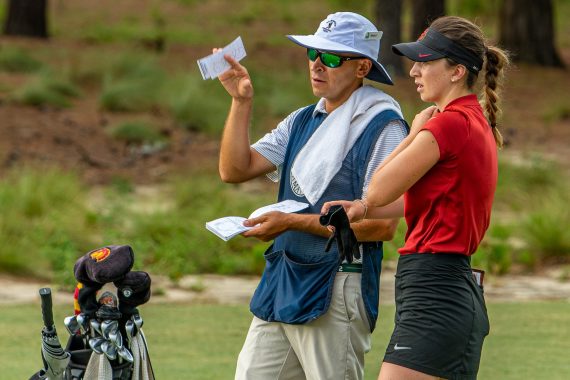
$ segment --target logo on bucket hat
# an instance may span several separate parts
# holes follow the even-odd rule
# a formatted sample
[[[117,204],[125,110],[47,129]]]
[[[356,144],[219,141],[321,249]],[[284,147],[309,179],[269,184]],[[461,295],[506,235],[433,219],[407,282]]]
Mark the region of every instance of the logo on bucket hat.
[[[358,14],[350,12],[338,12],[327,16],[320,24],[316,31],[313,35],[287,35],[288,39],[297,44],[306,48],[318,50],[324,52],[353,54],[370,59],[373,64],[372,68],[367,76],[368,79],[379,82],[392,85],[393,83],[389,75],[379,61],[380,41],[383,32],[378,30],[374,24],[364,17]]]
[[[323,31],[327,32],[331,32],[331,31],[335,26],[336,28],[336,21],[334,20],[330,20],[326,21],[326,26],[322,27]]]

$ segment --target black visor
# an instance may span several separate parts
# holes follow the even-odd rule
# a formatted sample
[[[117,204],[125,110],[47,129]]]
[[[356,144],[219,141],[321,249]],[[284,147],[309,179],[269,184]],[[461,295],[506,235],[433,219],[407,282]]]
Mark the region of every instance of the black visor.
[[[391,51],[399,55],[405,56],[413,61],[422,62],[430,61],[446,57],[457,63],[465,66],[470,71],[476,74],[482,69],[483,60],[467,49],[441,34],[434,29],[428,28],[422,34],[416,42],[394,44]]]

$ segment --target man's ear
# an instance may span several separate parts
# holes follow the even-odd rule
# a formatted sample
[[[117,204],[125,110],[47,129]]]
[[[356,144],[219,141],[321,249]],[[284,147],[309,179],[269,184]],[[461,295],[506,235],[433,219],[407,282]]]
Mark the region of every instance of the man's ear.
[[[372,64],[371,60],[367,59],[362,59],[358,61],[359,65],[357,71],[357,76],[358,78],[362,78],[366,77],[372,68]]]

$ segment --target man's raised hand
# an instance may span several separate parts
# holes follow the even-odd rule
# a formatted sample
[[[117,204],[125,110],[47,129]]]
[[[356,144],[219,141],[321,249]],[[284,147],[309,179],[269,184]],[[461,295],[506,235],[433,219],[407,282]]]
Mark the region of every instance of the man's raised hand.
[[[218,76],[218,78],[225,89],[235,100],[243,101],[252,99],[254,94],[252,82],[247,69],[236,60],[228,55],[224,55],[225,60],[230,64],[230,69]],[[214,49],[213,52],[216,52],[220,49]]]

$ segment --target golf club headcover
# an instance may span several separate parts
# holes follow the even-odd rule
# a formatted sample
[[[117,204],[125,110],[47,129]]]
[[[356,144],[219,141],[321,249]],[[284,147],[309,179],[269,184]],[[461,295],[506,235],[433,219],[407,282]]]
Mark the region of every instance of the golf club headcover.
[[[336,205],[331,207],[325,215],[321,215],[319,219],[321,225],[326,226],[334,226],[334,233],[330,236],[325,248],[325,252],[329,251],[334,239],[336,241],[340,256],[340,260],[341,262],[345,260],[351,264],[354,258],[360,259],[360,253],[357,239],[353,231],[350,226],[350,222],[344,208],[340,205]]]
[[[131,270],[134,262],[134,254],[132,248],[127,245],[111,245],[91,251],[79,258],[76,262],[74,268],[74,273],[77,280],[87,286],[93,286],[96,284],[103,284],[120,280]]]
[[[148,273],[141,271],[131,271],[125,275],[123,279],[113,282],[117,288],[117,294],[119,302],[119,309],[123,315],[129,316],[135,313],[137,306],[144,304],[150,299],[151,293],[151,279]]]
[[[79,306],[80,312],[84,314],[90,318],[94,318],[95,314],[99,307],[96,297],[97,290],[100,290],[103,284],[92,283],[94,284],[89,286],[80,282],[77,286],[78,293],[77,294],[77,301]]]

